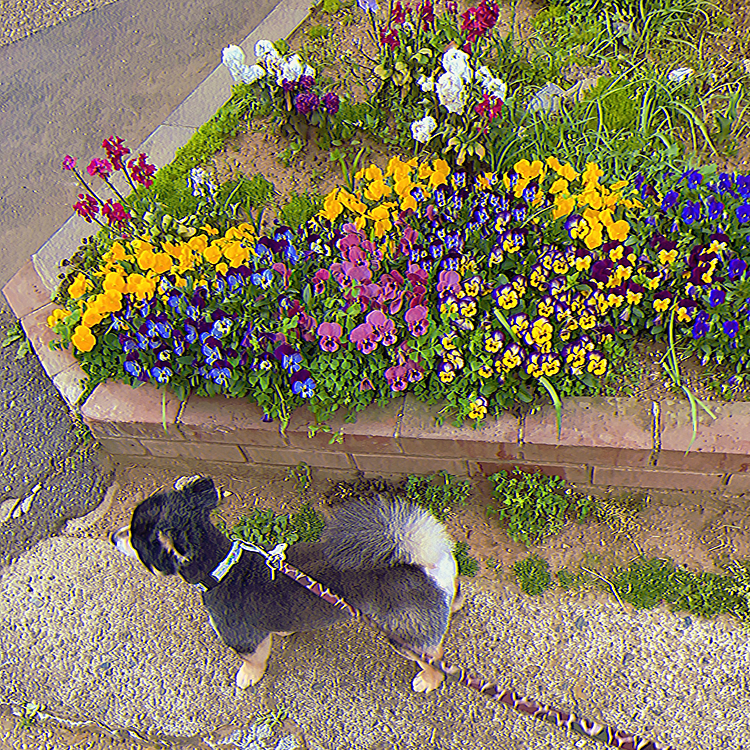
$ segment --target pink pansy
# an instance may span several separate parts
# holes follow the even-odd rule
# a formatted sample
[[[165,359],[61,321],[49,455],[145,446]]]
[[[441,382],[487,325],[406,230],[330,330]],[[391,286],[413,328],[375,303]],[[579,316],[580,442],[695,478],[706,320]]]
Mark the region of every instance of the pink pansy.
[[[425,335],[428,329],[427,315],[428,311],[427,307],[421,305],[417,305],[406,311],[404,318],[410,332],[413,336],[418,337]]]
[[[314,274],[312,281],[314,293],[318,295],[322,294],[325,288],[325,283],[330,277],[330,272],[326,269],[320,269]]]
[[[411,249],[418,238],[418,233],[411,226],[407,225],[404,228],[402,237],[399,243],[399,248],[402,254],[409,255]]]
[[[438,294],[448,290],[455,295],[459,294],[461,290],[460,285],[460,276],[456,271],[450,270],[440,271],[437,288]]]
[[[379,342],[375,338],[376,334],[373,327],[370,323],[366,322],[359,325],[352,330],[349,335],[349,340],[356,345],[357,349],[364,354],[369,354],[376,350]]]
[[[320,338],[320,347],[323,351],[334,352],[339,349],[339,341],[343,331],[341,325],[337,323],[322,322],[317,329],[317,333]]]
[[[407,360],[405,366],[407,373],[406,377],[409,383],[416,383],[423,379],[424,375],[424,371],[423,368],[412,360]]]
[[[288,285],[288,281],[291,275],[291,271],[287,268],[285,264],[280,262],[272,264],[272,269],[276,271],[283,276],[284,284],[285,289]]]
[[[406,365],[399,365],[397,366],[392,366],[385,371],[385,377],[394,392],[404,391],[408,385],[408,371]]]
[[[381,310],[372,310],[366,317],[366,321],[374,330],[374,335],[377,341],[382,341],[384,346],[389,346],[396,342],[395,332],[395,325]]]
[[[417,264],[409,264],[407,271],[407,278],[413,285],[418,284],[424,284],[428,278],[428,272]]]

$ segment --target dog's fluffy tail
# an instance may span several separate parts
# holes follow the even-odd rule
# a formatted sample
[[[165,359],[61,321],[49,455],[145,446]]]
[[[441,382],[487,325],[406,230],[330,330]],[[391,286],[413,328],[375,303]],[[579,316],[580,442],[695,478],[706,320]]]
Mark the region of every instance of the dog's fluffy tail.
[[[399,564],[411,564],[428,569],[434,569],[442,565],[446,558],[452,559],[453,545],[443,525],[425,510],[416,505],[380,496],[377,501],[349,504],[340,508],[326,525],[321,540],[326,557],[333,566],[341,570],[352,569],[373,570]]]

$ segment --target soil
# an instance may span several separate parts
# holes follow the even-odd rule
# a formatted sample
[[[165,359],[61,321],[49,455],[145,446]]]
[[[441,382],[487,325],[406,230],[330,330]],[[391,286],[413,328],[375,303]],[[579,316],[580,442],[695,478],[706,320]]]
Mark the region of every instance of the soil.
[[[472,479],[472,492],[466,504],[451,511],[446,524],[454,540],[469,543],[469,553],[481,563],[477,576],[516,586],[512,565],[533,552],[548,561],[553,573],[566,566],[571,571],[582,565],[606,578],[614,564],[624,565],[639,555],[666,557],[695,571],[721,572],[721,564],[729,560],[750,559],[750,499],[746,496],[729,496],[716,493],[598,491],[604,506],[610,509],[607,522],[589,520],[580,524],[570,520],[559,533],[539,544],[528,547],[509,538],[494,518],[488,519],[486,509],[493,504],[488,479]],[[77,537],[107,539],[111,532],[128,523],[134,507],[155,490],[171,484],[177,476],[200,472],[212,475],[224,498],[214,520],[230,527],[254,508],[271,508],[280,513],[294,512],[306,501],[325,518],[331,505],[330,495],[339,481],[354,481],[354,475],[312,469],[307,486],[298,470],[269,467],[240,467],[227,473],[226,468],[173,462],[126,463],[117,465],[116,480],[120,486],[112,505],[103,513],[90,514],[88,526],[76,531],[82,524],[75,522],[71,533]],[[135,739],[114,735],[97,726],[70,726],[58,717],[39,718],[29,727],[23,728],[8,706],[0,714],[0,749],[59,750],[82,747],[88,750],[131,750],[153,746]],[[170,746],[176,750],[206,746],[199,742],[175,740]],[[590,487],[573,485],[572,490],[586,495],[595,490]],[[640,507],[636,513],[626,508]]]

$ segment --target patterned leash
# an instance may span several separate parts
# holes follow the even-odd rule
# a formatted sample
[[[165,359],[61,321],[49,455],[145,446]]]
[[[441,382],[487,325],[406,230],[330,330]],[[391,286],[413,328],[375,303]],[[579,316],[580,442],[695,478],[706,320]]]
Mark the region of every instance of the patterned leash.
[[[407,643],[387,633],[389,638],[421,661],[430,665],[456,681],[488,697],[496,699],[508,708],[605,744],[623,750],[675,750],[670,746],[664,745],[594,722],[559,709],[543,705],[531,699],[522,697],[510,690],[502,689],[498,683],[488,683],[459,667],[448,664],[441,659],[437,659],[416,650]],[[286,544],[277,545],[272,551],[268,552],[259,547],[236,540],[243,549],[261,554],[271,570],[272,579],[277,570],[296,581],[328,603],[341,610],[349,612],[354,618],[360,618],[378,630],[377,625],[349,603],[285,561]]]

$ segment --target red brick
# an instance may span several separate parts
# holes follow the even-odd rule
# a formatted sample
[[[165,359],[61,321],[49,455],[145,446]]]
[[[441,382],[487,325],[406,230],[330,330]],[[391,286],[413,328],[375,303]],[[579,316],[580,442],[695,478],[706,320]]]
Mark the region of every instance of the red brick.
[[[284,466],[295,466],[304,463],[312,467],[325,468],[341,470],[351,470],[355,468],[350,455],[344,452],[303,450],[292,448],[271,448],[252,446],[242,446],[243,450],[250,460],[258,464]]]
[[[441,405],[428,405],[419,401],[413,395],[407,395],[398,435],[404,454],[414,456],[431,456],[458,459],[491,460],[504,459],[512,460],[520,456],[518,448],[518,436],[519,420],[506,412],[496,419],[488,419],[485,426],[476,429],[471,422],[457,427],[448,420],[438,425],[437,420]]]
[[[104,451],[112,455],[144,455],[148,452],[139,441],[132,438],[100,438],[99,441]]]
[[[560,436],[558,437],[555,411],[552,406],[545,406],[538,412],[527,416],[524,425],[521,452],[522,459],[527,462],[589,464],[616,466],[647,466],[653,449],[651,403],[625,398],[570,398],[563,401]]]
[[[435,458],[422,456],[376,455],[354,454],[353,458],[357,469],[367,474],[386,475],[402,475],[413,474],[428,475],[443,470],[454,476],[468,476],[469,471],[467,461],[458,459]]]
[[[608,467],[601,467],[595,466],[593,473],[593,483],[597,485],[637,487],[659,489],[673,489],[687,491],[710,491],[718,489],[722,486],[723,474],[706,474],[697,472],[677,471],[655,469]]]
[[[287,445],[280,431],[279,422],[263,422],[263,409],[245,400],[220,396],[205,398],[191,396],[181,414],[177,427],[187,440],[196,442],[225,443],[274,447]]]
[[[141,439],[141,443],[152,456],[166,458],[186,458],[211,462],[234,463],[246,463],[247,459],[239,448],[235,445],[231,445],[211,443],[195,443],[183,441],[153,440]]]
[[[26,315],[21,321],[24,331],[48,376],[52,378],[59,373],[78,363],[71,351],[66,349],[54,350],[49,347],[50,342],[60,339],[47,325],[47,318],[58,305],[49,304]]]
[[[657,467],[672,468],[696,471],[743,472],[750,470],[750,402],[711,402],[707,404],[717,419],[714,419],[698,406],[697,416],[697,432],[695,441],[691,444],[693,433],[693,423],[690,405],[688,401],[667,400],[660,402],[661,448],[657,460]]]
[[[734,494],[745,493],[750,492],[750,473],[738,473],[736,474],[731,474],[728,479],[727,487],[727,491]]]
[[[34,268],[33,262],[29,260],[8,282],[3,289],[3,293],[17,318],[23,318],[31,312],[50,303],[51,296],[49,291],[45,286]]]
[[[174,424],[180,402],[171,392],[167,391],[166,403],[163,410],[163,391],[149,384],[134,388],[126,384],[108,381],[97,387],[81,408],[81,415],[96,437],[144,437],[159,440],[182,440],[183,436]],[[163,423],[164,417],[166,422],[166,431]]]
[[[315,424],[315,417],[306,409],[299,409],[294,412],[286,429],[286,434],[290,446],[306,450],[312,450],[398,454],[402,452],[397,435],[403,407],[403,398],[396,398],[384,407],[370,406],[356,415],[356,421],[350,423],[344,421],[344,410],[340,408],[339,413],[325,423],[330,427],[330,431],[319,430],[310,438],[308,426]],[[332,435],[340,430],[343,436],[342,442],[330,443]]]
[[[515,468],[526,473],[540,473],[546,476],[557,476],[569,482],[576,484],[591,484],[592,467],[582,464],[549,464],[539,463],[478,461],[469,463],[471,474],[473,476],[480,474],[484,476],[489,476],[500,471],[512,472]]]

